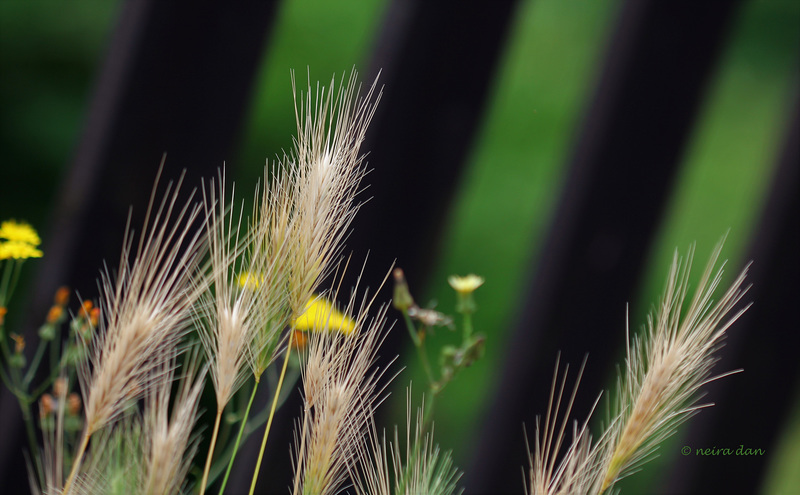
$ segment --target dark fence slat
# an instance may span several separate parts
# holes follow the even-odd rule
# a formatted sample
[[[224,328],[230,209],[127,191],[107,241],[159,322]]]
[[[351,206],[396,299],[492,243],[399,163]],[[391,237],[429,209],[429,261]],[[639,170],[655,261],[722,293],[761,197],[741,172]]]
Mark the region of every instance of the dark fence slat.
[[[162,183],[179,178],[182,169],[187,168],[187,190],[197,186],[201,176],[209,177],[231,156],[277,1],[235,3],[222,8],[218,3],[205,0],[187,5],[181,3],[131,0],[120,5],[119,19],[98,78],[82,135],[47,232],[46,256],[39,262],[35,290],[27,314],[43,318],[57,286],[68,283],[86,296],[97,294],[95,280],[104,259],[113,267],[118,259],[128,208],[134,206],[133,227],[141,224],[162,154],[168,153]],[[24,492],[27,486],[21,440],[19,409],[14,398],[4,388],[0,406],[0,485],[6,493]],[[31,317],[25,337],[29,344],[37,341],[35,330],[40,319]]]
[[[800,376],[800,363],[797,358],[797,350],[800,346],[800,321],[796,307],[800,297],[800,259],[800,232],[798,228],[799,205],[797,187],[800,176],[800,99],[798,99],[766,200],[748,250],[747,261],[752,260],[748,281],[752,286],[745,299],[754,303],[729,334],[714,371],[719,373],[734,369],[743,369],[741,374],[710,384],[708,388],[709,399],[719,405],[705,411],[691,422],[685,443],[692,448],[730,448],[763,449],[764,455],[735,456],[699,456],[695,454],[678,458],[675,475],[664,478],[665,493],[684,493],[691,489],[698,493],[759,493],[770,462],[774,460],[781,434],[788,423]]]
[[[629,0],[624,4],[606,56],[596,92],[582,126],[570,164],[569,175],[529,287],[522,302],[523,308],[504,357],[505,367],[480,432],[474,459],[464,475],[467,494],[521,492],[520,468],[527,464],[522,431],[523,422],[532,432],[537,414],[544,414],[557,351],[562,350],[562,361],[577,366],[588,352],[589,359],[575,411],[577,417],[587,414],[596,395],[603,387],[624,341],[625,308],[639,280],[651,239],[657,227],[694,118],[738,2],[673,2]]]
[[[371,69],[361,79],[369,84],[381,69],[380,84],[385,86],[385,92],[361,150],[368,153],[369,173],[364,182],[370,185],[361,198],[369,199],[355,218],[345,252],[352,255],[351,268],[343,287],[351,287],[362,263],[369,256],[362,283],[374,288],[383,278],[394,260],[404,269],[416,288],[424,287],[424,277],[433,259],[445,210],[456,189],[464,163],[471,149],[473,138],[480,123],[497,63],[501,56],[516,0],[495,2],[489,7],[479,2],[464,2],[456,6],[439,2],[394,0],[387,8],[370,63]],[[291,472],[287,449],[292,441],[291,428],[271,432],[264,463],[272,474]],[[383,344],[378,365],[383,369],[407,342],[407,334],[396,327]],[[277,493],[284,491],[288,481],[277,476],[261,476],[258,488]],[[300,409],[299,403],[288,402],[278,413],[276,424],[290,424]],[[241,458],[254,457],[252,443],[240,453]],[[385,301],[392,296],[390,283],[377,301]],[[238,478],[247,478],[246,470],[252,468],[242,463]]]

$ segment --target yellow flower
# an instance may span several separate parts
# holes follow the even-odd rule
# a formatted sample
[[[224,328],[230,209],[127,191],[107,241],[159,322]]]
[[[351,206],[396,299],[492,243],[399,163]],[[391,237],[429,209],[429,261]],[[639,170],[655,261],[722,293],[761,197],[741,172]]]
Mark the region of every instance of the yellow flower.
[[[33,245],[23,241],[13,240],[14,241],[0,242],[0,260],[13,258],[14,259],[18,259],[37,258],[42,257],[43,253]]]
[[[258,288],[263,281],[263,276],[259,277],[246,271],[238,275],[238,282],[240,287],[249,289],[254,290]]]
[[[452,288],[462,295],[467,295],[472,293],[484,283],[484,278],[473,274],[462,277],[453,275],[448,278],[448,282]]]
[[[14,241],[28,244],[32,246],[36,246],[40,245],[41,241],[38,234],[35,229],[26,223],[19,223],[13,220],[8,220],[1,223],[0,226],[0,237],[8,240],[14,242]]]
[[[320,297],[315,297],[306,304],[305,312],[293,321],[294,329],[303,331],[314,330],[336,330],[344,334],[351,334],[355,328],[355,324],[352,319],[338,311],[334,307],[331,303]]]

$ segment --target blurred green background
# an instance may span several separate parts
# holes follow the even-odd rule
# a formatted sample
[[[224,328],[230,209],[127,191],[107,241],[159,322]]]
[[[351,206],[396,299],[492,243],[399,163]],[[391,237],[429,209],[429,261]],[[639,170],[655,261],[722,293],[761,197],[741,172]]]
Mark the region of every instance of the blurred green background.
[[[437,405],[437,437],[444,449],[453,449],[457,465],[467,466],[475,438],[464,432],[476,431],[498,378],[503,349],[529,269],[533,266],[565,176],[565,165],[586,105],[592,95],[602,57],[619,8],[618,1],[567,2],[558,0],[521,1],[492,89],[487,110],[450,209],[430,287],[411,287],[420,302],[437,301],[437,309],[451,313],[456,298],[445,282],[448,274],[478,273],[488,281],[477,293],[476,329],[488,336],[487,357],[461,375],[446,391]],[[800,48],[800,2],[793,0],[746,1],[736,20],[696,121],[668,207],[631,308],[631,326],[638,327],[660,292],[673,250],[697,242],[698,263],[726,231],[731,230],[723,255],[731,260],[731,272],[738,268],[759,215],[797,89]],[[73,3],[0,1],[0,218],[24,219],[42,228],[80,136],[95,78],[115,23],[118,5],[106,1],[82,1]],[[292,0],[282,3],[266,49],[238,153],[231,160],[240,187],[250,188],[263,172],[264,161],[290,148],[295,128],[289,74],[290,68],[324,83],[354,66],[364,71],[386,11],[385,1],[365,0],[318,1]],[[783,450],[771,454],[772,473],[766,483],[773,494],[800,488],[800,414],[794,413],[793,426],[787,425]],[[408,367],[395,382],[392,398],[387,403],[402,423],[405,412],[405,388],[411,379],[420,393],[424,380],[410,347],[399,358]],[[665,454],[626,486],[631,492],[646,491],[661,463],[669,463],[671,449],[664,449]],[[448,342],[442,331],[435,342]],[[46,253],[48,232],[42,232]]]

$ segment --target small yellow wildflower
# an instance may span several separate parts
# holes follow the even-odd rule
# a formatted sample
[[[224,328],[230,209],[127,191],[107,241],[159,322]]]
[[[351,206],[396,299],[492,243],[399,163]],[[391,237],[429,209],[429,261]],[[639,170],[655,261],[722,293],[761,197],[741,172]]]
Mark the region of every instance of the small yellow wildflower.
[[[303,331],[314,330],[318,331],[327,329],[332,330],[336,330],[344,334],[351,334],[355,328],[355,324],[352,319],[338,311],[335,308],[331,303],[319,297],[316,297],[307,302],[304,313],[294,320],[294,329]]]
[[[471,294],[485,282],[484,278],[473,274],[462,277],[453,275],[448,278],[448,282],[452,288],[462,295]]]
[[[0,260],[5,259],[20,259],[37,258],[42,257],[43,253],[34,246],[25,242],[13,240],[15,241],[0,242]]]
[[[259,277],[249,272],[242,272],[238,277],[238,282],[240,287],[249,289],[254,290],[258,288],[263,281],[263,276]]]
[[[0,226],[0,237],[9,240],[28,244],[35,247],[41,243],[39,236],[35,229],[28,224],[23,222],[17,222],[13,220],[8,220],[1,223]]]

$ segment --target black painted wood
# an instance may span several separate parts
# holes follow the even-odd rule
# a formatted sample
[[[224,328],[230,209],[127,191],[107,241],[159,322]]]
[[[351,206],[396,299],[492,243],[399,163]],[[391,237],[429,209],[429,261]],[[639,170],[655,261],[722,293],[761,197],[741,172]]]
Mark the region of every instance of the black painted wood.
[[[540,258],[532,271],[530,286],[520,303],[518,323],[506,348],[505,368],[485,418],[475,456],[465,475],[466,493],[521,493],[520,468],[528,464],[521,433],[523,422],[532,432],[536,415],[545,413],[556,354],[560,349],[562,361],[577,367],[587,352],[590,356],[575,410],[576,417],[585,417],[612,370],[612,360],[623,347],[626,303],[631,301],[675,174],[708,79],[712,72],[737,2],[673,2],[631,0],[624,3],[603,64],[601,76],[575,144],[568,177]]]
[[[364,260],[369,257],[361,285],[374,289],[384,278],[393,262],[404,268],[411,283],[421,290],[435,254],[445,211],[458,185],[460,175],[482,117],[497,63],[501,57],[516,1],[457,3],[395,0],[388,6],[367,72],[361,79],[370,85],[380,69],[379,84],[385,86],[385,91],[362,148],[371,170],[363,182],[369,185],[360,197],[366,201],[356,217],[344,252],[352,256],[349,273],[343,287],[352,286]],[[271,432],[264,463],[272,476],[259,479],[259,489],[272,493],[284,493],[288,482],[276,474],[290,471],[290,458],[286,455],[292,442],[291,428]],[[407,333],[399,327],[389,334],[381,349],[379,366],[384,369],[407,343]],[[289,401],[278,413],[276,424],[288,425],[300,410],[299,394],[295,394],[295,402]],[[384,289],[378,301],[391,299],[391,280]],[[254,458],[253,450],[244,450],[240,456]],[[244,466],[238,477],[247,477],[245,471],[253,468]],[[399,314],[391,310],[390,319],[398,318]]]
[[[120,5],[119,18],[93,94],[83,133],[64,181],[59,200],[50,223],[47,256],[40,260],[34,293],[26,314],[45,315],[57,286],[67,283],[88,298],[98,293],[95,281],[105,259],[111,267],[117,266],[128,209],[133,206],[133,226],[139,230],[163,153],[168,153],[161,184],[178,179],[183,169],[187,169],[186,192],[199,185],[199,177],[211,177],[232,155],[248,100],[277,1],[235,3],[220,9],[219,3],[205,0],[192,3],[189,9],[184,3],[131,0]],[[22,448],[21,420],[16,400],[4,389],[0,404],[0,485],[4,493],[26,492],[27,486]],[[37,320],[33,318],[26,324],[28,348],[35,348]]]
[[[731,329],[714,372],[719,373],[740,368],[742,373],[711,384],[707,388],[708,396],[705,401],[717,403],[717,407],[710,408],[691,421],[685,443],[695,448],[763,449],[764,455],[740,456],[696,456],[679,457],[675,468],[678,475],[663,478],[664,493],[684,493],[692,490],[697,493],[744,494],[761,492],[769,464],[775,457],[781,439],[780,435],[788,424],[800,381],[800,373],[797,350],[800,345],[800,321],[796,307],[800,297],[800,259],[800,231],[797,226],[800,210],[797,188],[800,178],[800,98],[796,101],[766,200],[753,233],[746,260],[752,261],[748,279],[752,285],[745,300],[753,303],[745,314]]]

